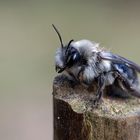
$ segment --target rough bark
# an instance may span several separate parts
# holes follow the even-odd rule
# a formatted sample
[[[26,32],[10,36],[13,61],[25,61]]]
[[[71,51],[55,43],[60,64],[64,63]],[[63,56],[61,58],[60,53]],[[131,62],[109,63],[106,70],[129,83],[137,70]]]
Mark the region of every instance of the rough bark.
[[[79,84],[77,84],[70,80],[64,75],[60,75],[54,79],[53,88],[53,94],[54,116],[54,140],[140,140],[140,99],[134,98],[125,99],[109,97],[103,97],[103,101],[100,103],[98,107],[93,107],[93,102],[95,95],[96,86],[91,88],[86,88]]]

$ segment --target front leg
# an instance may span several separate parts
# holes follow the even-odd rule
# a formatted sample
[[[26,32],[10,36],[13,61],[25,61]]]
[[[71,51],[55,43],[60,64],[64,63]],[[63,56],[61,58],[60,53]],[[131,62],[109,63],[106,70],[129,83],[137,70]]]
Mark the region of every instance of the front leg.
[[[85,65],[83,65],[80,70],[77,76],[77,78],[80,83],[84,83],[85,79],[84,81],[83,74],[85,69]]]

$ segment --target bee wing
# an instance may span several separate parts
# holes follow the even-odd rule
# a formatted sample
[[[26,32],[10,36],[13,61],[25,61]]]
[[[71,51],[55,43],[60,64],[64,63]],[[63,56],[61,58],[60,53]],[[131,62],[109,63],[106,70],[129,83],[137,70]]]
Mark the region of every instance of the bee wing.
[[[140,73],[140,66],[137,64],[121,56],[114,54],[113,54],[109,52],[101,52],[100,57],[105,60],[109,60],[113,62],[120,63],[124,64],[134,69]]]

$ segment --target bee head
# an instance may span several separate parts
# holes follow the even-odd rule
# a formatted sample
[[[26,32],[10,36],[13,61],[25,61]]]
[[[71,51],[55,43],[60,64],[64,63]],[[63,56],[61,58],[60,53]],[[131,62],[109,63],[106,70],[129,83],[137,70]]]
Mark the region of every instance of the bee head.
[[[61,48],[58,49],[56,53],[55,59],[55,63],[56,71],[59,73],[63,72],[66,69],[71,67],[76,64],[79,60],[80,58],[80,54],[77,49],[72,46],[72,44],[74,40],[70,40],[68,44],[65,46],[64,47],[63,42],[60,34],[56,27],[53,25],[52,25],[54,29],[58,35],[61,45]]]

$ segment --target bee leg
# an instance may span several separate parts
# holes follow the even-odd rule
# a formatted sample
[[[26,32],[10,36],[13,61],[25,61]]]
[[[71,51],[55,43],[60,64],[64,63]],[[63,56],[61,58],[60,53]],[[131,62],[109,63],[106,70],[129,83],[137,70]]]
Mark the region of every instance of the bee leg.
[[[134,84],[130,83],[126,78],[124,82],[123,80],[123,86],[125,87],[126,91],[128,91],[130,95],[135,96],[140,98],[140,89],[138,89],[138,87]]]
[[[81,68],[81,69],[78,74],[77,77],[77,78],[80,82],[84,82],[83,79],[83,73],[85,69],[85,68],[84,64]]]
[[[133,83],[130,83],[129,79],[128,79],[124,77],[120,74],[117,72],[115,73],[118,75],[118,79],[120,87],[124,90],[124,91],[129,92],[130,95],[135,96],[140,98],[140,89],[139,89],[137,84]]]
[[[94,100],[94,104],[96,107],[99,103],[99,101],[100,101],[103,94],[103,91],[105,87],[105,76],[106,75],[102,74],[98,77],[98,89],[96,94],[96,98]]]

